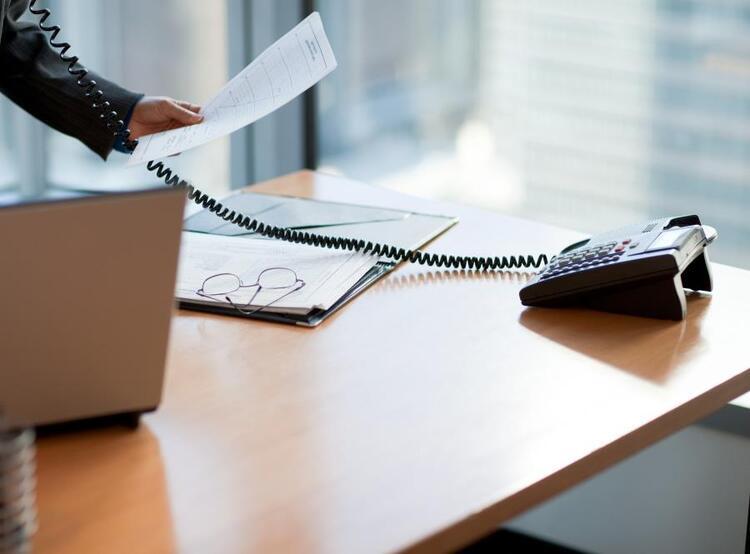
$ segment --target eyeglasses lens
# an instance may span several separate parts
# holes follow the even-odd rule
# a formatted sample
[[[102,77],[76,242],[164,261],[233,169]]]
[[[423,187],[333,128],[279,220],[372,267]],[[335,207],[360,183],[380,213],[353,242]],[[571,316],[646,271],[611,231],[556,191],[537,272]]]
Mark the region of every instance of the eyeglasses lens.
[[[297,282],[297,276],[295,272],[289,269],[279,268],[272,268],[262,271],[258,278],[258,283],[262,288],[269,289],[281,289],[293,287]]]
[[[207,295],[223,295],[230,294],[238,290],[241,286],[241,282],[238,276],[231,274],[221,274],[210,277],[203,283],[203,293]]]

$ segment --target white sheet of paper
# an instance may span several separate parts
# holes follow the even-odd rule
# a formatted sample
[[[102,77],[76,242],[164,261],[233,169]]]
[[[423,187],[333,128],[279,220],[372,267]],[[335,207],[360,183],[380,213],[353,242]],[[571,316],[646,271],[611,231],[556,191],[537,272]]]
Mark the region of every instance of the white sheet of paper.
[[[127,165],[134,165],[167,157],[207,143],[227,135],[260,119],[286,104],[313,86],[337,67],[337,62],[323,27],[319,14],[314,12],[265,51],[233,79],[211,100],[201,109],[205,120],[200,124],[162,132],[142,137]]]
[[[315,308],[328,309],[378,262],[376,257],[354,252],[335,251],[328,249],[296,245],[273,240],[233,237],[183,232],[182,243],[176,291],[178,299],[209,304],[225,304],[223,298],[210,299],[196,293],[208,277],[222,273],[233,273],[239,276],[245,285],[256,283],[259,273],[268,268],[285,267],[294,270],[305,283],[304,287],[274,304],[269,310],[296,313],[306,313]],[[254,308],[264,306],[280,297],[279,291],[260,291],[253,304]],[[255,293],[255,288],[247,288],[229,296],[237,305],[245,305]]]

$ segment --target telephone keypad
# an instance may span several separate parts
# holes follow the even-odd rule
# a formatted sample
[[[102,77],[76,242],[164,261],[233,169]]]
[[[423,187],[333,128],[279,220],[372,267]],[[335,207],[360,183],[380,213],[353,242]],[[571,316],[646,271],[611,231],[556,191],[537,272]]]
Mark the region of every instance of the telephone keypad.
[[[629,239],[620,243],[614,242],[602,245],[593,246],[582,250],[578,250],[562,255],[547,266],[540,274],[540,280],[545,280],[597,267],[602,267],[617,261],[622,257],[626,245],[633,242]],[[634,243],[632,247],[638,246],[638,243]]]

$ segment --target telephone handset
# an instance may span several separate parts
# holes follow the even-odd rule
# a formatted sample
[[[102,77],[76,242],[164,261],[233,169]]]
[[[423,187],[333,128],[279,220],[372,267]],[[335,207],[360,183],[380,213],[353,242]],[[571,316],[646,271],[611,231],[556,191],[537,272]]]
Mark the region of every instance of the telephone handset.
[[[357,239],[326,236],[307,232],[272,226],[224,206],[223,204],[182,179],[162,162],[150,161],[146,167],[168,186],[185,189],[189,199],[222,219],[243,229],[267,237],[293,243],[350,251],[357,251],[387,258],[395,262],[405,261],[428,266],[460,269],[491,270],[538,268],[548,263],[548,258],[545,254],[533,255],[484,257],[472,256],[459,256],[435,254]],[[114,136],[120,138],[129,151],[134,151],[139,142],[130,138],[131,132],[111,106],[93,79],[87,79],[88,70],[82,66],[76,67],[78,56],[68,56],[67,52],[71,47],[69,43],[56,40],[61,30],[59,26],[45,24],[51,13],[47,8],[34,8],[38,0],[31,0],[29,7],[31,13],[40,17],[38,24],[40,29],[49,35],[49,44],[58,51],[62,61],[68,64],[68,71],[76,80],[84,95],[92,100],[92,109],[97,112],[106,128],[112,130]]]
[[[521,290],[520,297],[523,305],[550,307],[582,305],[607,311],[667,319],[680,320],[684,318],[686,310],[685,288],[695,291],[712,291],[712,281],[706,248],[718,235],[713,228],[702,225],[697,215],[661,219],[608,232],[574,244],[565,249]]]

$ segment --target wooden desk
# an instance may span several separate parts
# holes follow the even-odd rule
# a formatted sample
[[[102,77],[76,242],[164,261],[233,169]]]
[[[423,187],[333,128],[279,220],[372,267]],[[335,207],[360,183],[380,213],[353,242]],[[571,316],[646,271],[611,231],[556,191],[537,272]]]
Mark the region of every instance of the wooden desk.
[[[512,517],[608,467],[715,410],[750,389],[750,357],[745,320],[750,310],[750,273],[716,265],[716,296],[690,299],[688,320],[674,323],[578,310],[524,310],[517,297],[524,278],[517,274],[468,275],[404,266],[319,328],[312,330],[180,311],[174,319],[164,405],[136,432],[114,429],[43,439],[39,445],[39,496],[41,527],[36,543],[39,552],[335,552],[424,551],[447,550],[473,541]],[[460,216],[462,223],[434,243],[433,248],[456,253],[555,252],[579,235],[547,226],[446,204],[434,204],[429,210]],[[334,178],[303,172],[259,186],[257,190],[425,210],[424,202]]]

